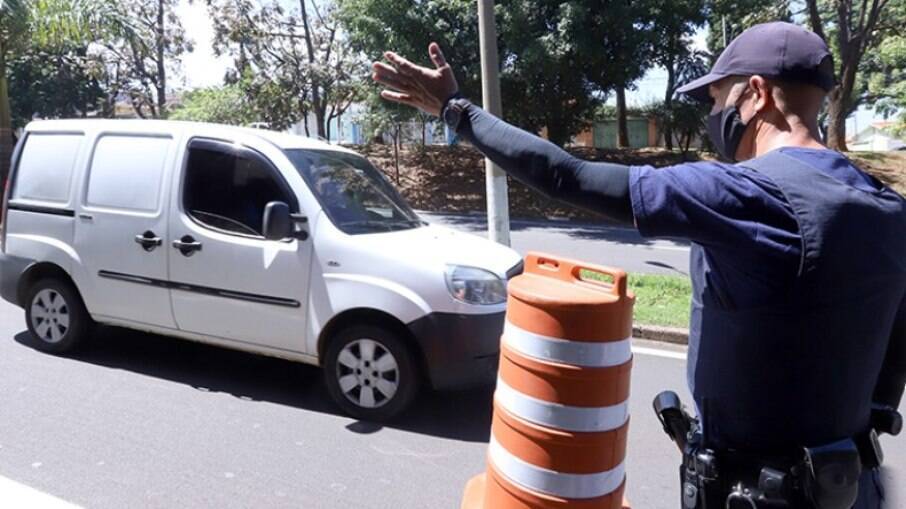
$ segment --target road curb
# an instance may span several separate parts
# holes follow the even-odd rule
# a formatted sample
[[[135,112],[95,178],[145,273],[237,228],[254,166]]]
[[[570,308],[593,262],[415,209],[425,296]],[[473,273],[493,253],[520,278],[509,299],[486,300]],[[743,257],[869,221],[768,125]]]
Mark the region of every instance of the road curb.
[[[640,339],[655,341],[665,342],[674,344],[687,345],[689,333],[688,329],[680,328],[643,325],[634,325],[633,330],[633,337]]]

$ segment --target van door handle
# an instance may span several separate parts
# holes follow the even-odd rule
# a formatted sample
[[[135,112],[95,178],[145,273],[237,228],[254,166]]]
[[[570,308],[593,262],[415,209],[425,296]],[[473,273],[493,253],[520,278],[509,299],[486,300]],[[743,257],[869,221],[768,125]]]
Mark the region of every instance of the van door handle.
[[[135,242],[139,244],[145,251],[151,252],[157,247],[162,246],[162,239],[156,236],[153,232],[149,230],[141,235],[135,235]]]
[[[173,247],[180,251],[180,253],[187,257],[192,256],[197,251],[202,250],[202,243],[197,241],[191,235],[184,235],[181,239],[172,241]]]

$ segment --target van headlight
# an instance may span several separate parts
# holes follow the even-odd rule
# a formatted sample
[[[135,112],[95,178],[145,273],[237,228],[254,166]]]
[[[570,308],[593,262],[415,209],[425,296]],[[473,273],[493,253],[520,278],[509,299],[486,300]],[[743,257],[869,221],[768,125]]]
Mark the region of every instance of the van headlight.
[[[452,265],[448,265],[446,272],[446,284],[453,298],[465,303],[477,305],[493,305],[503,303],[507,300],[506,282],[492,272],[480,268]]]

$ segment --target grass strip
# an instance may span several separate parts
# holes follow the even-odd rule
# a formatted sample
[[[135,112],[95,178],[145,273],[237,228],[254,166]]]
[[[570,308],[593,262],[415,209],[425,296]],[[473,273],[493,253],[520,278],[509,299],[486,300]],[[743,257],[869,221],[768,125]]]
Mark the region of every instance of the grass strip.
[[[634,309],[634,322],[638,324],[687,328],[689,324],[691,293],[691,282],[687,277],[663,275],[635,274],[630,274],[628,283],[631,291],[635,294],[636,298]],[[581,278],[612,282],[608,276],[588,271],[582,271]]]

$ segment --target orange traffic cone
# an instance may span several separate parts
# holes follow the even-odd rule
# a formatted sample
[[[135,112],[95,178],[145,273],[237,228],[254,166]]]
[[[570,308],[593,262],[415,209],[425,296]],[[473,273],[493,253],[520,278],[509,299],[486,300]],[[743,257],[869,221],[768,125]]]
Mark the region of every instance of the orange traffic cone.
[[[507,320],[502,341],[499,374],[494,400],[494,414],[489,448],[487,473],[474,477],[467,485],[461,509],[623,508],[624,468],[629,415],[628,402],[632,356],[630,344],[634,298],[627,290],[626,274],[619,270],[530,253],[526,258],[524,274],[510,281]],[[611,285],[587,279],[582,270],[612,277]]]

